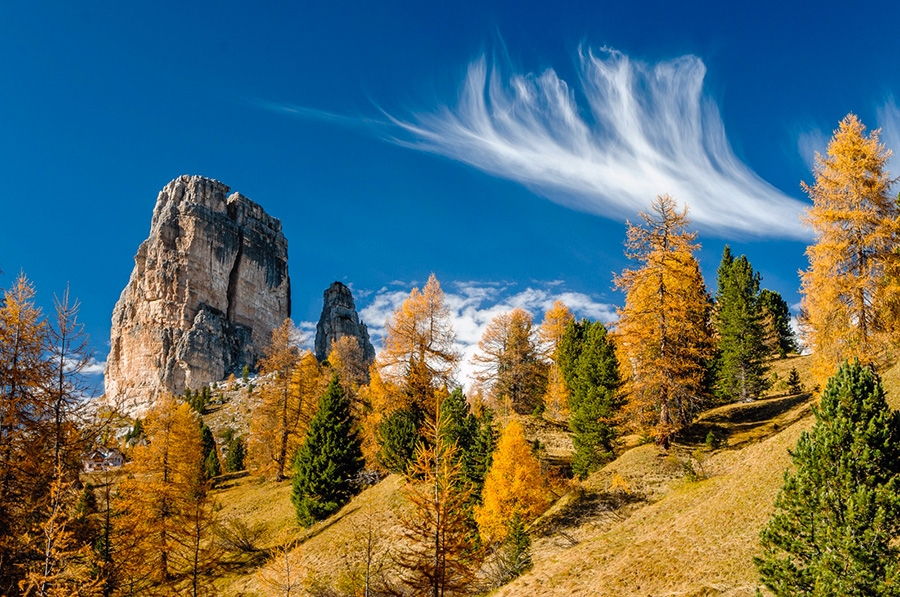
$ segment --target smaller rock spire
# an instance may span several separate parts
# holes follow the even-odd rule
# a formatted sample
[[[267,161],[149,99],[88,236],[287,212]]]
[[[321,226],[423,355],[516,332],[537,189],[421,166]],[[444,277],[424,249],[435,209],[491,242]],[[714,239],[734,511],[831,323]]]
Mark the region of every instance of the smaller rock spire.
[[[356,337],[363,352],[365,364],[369,364],[375,360],[375,350],[371,343],[366,325],[359,318],[352,294],[349,288],[340,282],[336,281],[324,292],[324,301],[322,313],[316,328],[315,353],[318,360],[323,362],[328,356],[333,342],[342,337],[347,336]]]

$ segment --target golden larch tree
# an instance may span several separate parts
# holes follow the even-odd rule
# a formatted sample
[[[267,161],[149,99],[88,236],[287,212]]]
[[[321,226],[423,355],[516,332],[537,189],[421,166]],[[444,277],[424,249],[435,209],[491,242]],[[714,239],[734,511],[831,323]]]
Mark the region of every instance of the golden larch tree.
[[[459,358],[454,345],[455,339],[449,310],[444,303],[444,294],[436,277],[432,273],[422,291],[415,287],[387,323],[384,347],[379,356],[379,363],[383,374],[396,383],[406,378],[411,367],[416,363],[424,363],[428,373],[433,379],[448,382],[452,380]]]
[[[707,399],[707,364],[714,354],[713,334],[710,323],[710,300],[694,253],[700,246],[695,243],[696,233],[688,231],[687,207],[678,212],[676,201],[668,195],[660,195],[651,204],[651,213],[641,213],[642,226],[627,224],[626,255],[639,263],[638,269],[627,269],[615,279],[616,286],[626,293],[625,306],[618,310],[619,319],[614,328],[614,338],[627,400],[626,409],[633,426],[649,432],[662,445],[668,445],[669,437],[692,419]]]
[[[273,331],[272,338],[259,363],[261,379],[259,386],[260,402],[254,410],[250,430],[249,453],[252,468],[257,474],[270,476],[279,482],[286,478],[286,471],[290,464],[289,459],[300,444],[324,386],[324,378],[317,360],[309,350],[302,354],[298,348],[299,334],[291,321],[287,319],[280,327]]]
[[[423,289],[414,288],[387,323],[384,346],[378,357],[377,361],[382,377],[408,393],[433,419],[436,411],[432,389],[445,387],[452,384],[460,357],[455,347],[455,337],[449,310],[444,303],[444,294],[436,277],[432,273]]]
[[[404,491],[413,508],[401,517],[401,534],[404,540],[397,554],[397,562],[404,572],[403,581],[416,595],[446,596],[471,594],[480,562],[480,556],[474,547],[466,513],[472,490],[465,482],[456,444],[448,442],[441,431],[442,425],[430,420],[427,424],[428,444],[420,442],[408,473],[408,482]]]
[[[359,397],[359,389],[369,382],[369,369],[364,357],[364,353],[357,338],[350,336],[342,336],[333,342],[327,360],[329,366],[333,372],[337,373],[342,387],[346,395],[350,398],[354,417],[359,421],[364,417],[364,408]]]
[[[551,503],[548,485],[537,459],[533,454],[520,423],[513,418],[503,430],[486,476],[482,493],[482,504],[475,507],[475,518],[482,540],[487,544],[503,541],[507,536],[510,521],[517,515],[527,525],[547,509]]]
[[[213,509],[210,502],[201,500],[198,491],[206,492],[200,485],[204,479],[202,464],[202,445],[198,415],[189,405],[166,394],[157,400],[147,417],[144,426],[148,443],[134,449],[131,476],[120,483],[114,508],[121,514],[114,522],[120,542],[110,546],[120,571],[117,584],[134,590],[142,586],[166,585],[185,570],[184,548],[191,543],[190,535],[193,531],[188,523],[198,500],[207,511]]]
[[[547,415],[551,418],[557,420],[567,419],[569,415],[569,405],[570,391],[566,383],[558,362],[558,346],[569,322],[574,321],[574,314],[562,301],[558,300],[546,312],[539,329],[539,334],[543,355],[549,363],[547,374],[547,385],[543,399]]]
[[[892,183],[885,166],[892,153],[880,143],[878,130],[865,134],[865,127],[854,114],[850,114],[841,121],[828,146],[826,156],[816,154],[814,185],[801,184],[814,203],[803,218],[815,233],[815,242],[806,249],[810,267],[801,273],[802,295],[801,321],[807,343],[813,354],[813,377],[820,385],[848,358],[857,357],[863,362],[878,363],[895,338],[900,290],[897,247],[900,242],[900,214],[896,198],[888,194]]]
[[[45,431],[42,424],[49,406],[44,389],[52,380],[52,368],[44,356],[48,338],[48,326],[41,310],[36,304],[34,287],[24,274],[20,274],[0,298],[0,594],[15,594],[23,568],[34,553],[22,541],[30,526],[29,520],[40,506],[48,483],[48,462],[52,467],[53,455],[45,453]]]
[[[517,413],[530,414],[541,401],[546,385],[547,365],[541,357],[531,314],[520,308],[516,308],[511,311],[499,314],[489,322],[478,344],[478,351],[471,360],[477,369],[474,376],[479,385],[495,405],[504,407],[508,405]]]
[[[378,468],[377,455],[379,450],[378,439],[378,428],[382,421],[396,410],[409,408],[408,396],[392,383],[383,378],[377,366],[373,364],[370,368],[369,377],[369,383],[359,388],[358,397],[362,410],[361,427],[362,451],[368,467]]]

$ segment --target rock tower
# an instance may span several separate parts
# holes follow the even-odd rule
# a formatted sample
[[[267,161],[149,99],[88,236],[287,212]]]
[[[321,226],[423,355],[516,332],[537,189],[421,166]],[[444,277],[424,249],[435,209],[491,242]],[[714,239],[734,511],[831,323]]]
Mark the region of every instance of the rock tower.
[[[332,343],[339,338],[346,336],[356,337],[363,352],[364,362],[368,364],[375,360],[375,350],[371,343],[366,325],[360,321],[350,289],[342,283],[335,281],[324,293],[324,303],[320,319],[316,327],[315,352],[317,358],[320,362],[325,360],[330,352]]]
[[[287,263],[287,244],[278,219],[270,216],[257,204],[238,193],[228,195],[229,187],[213,179],[184,175],[172,181],[159,193],[153,213],[149,237],[138,247],[133,272],[114,309],[112,317],[111,348],[105,372],[105,390],[108,401],[122,404],[129,412],[141,412],[162,392],[180,393],[240,373],[245,364],[253,369],[274,329],[290,316],[290,286]]]

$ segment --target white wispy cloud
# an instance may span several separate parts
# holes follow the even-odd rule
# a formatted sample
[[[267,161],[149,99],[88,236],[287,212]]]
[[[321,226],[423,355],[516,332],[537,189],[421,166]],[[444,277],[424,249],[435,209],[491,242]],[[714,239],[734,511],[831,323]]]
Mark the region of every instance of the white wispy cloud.
[[[248,103],[262,109],[284,115],[309,120],[319,121],[347,126],[358,126],[365,123],[362,119],[320,109],[297,105],[295,104],[275,102],[261,99],[245,99]]]
[[[801,156],[809,170],[813,172],[815,168],[815,159],[816,153],[824,155],[826,151],[829,139],[828,135],[820,129],[816,128],[800,133],[798,137],[798,149]]]
[[[455,104],[391,119],[401,132],[393,139],[400,144],[452,158],[494,175],[517,181],[563,206],[606,217],[633,217],[639,210],[645,210],[654,196],[665,192],[690,205],[692,221],[713,234],[754,237],[805,238],[810,235],[797,218],[805,204],[774,188],[736,157],[729,143],[716,104],[702,92],[706,66],[694,55],[652,64],[632,60],[620,52],[604,48],[597,52],[583,49],[578,53],[580,80],[576,90],[549,68],[541,73],[515,74],[505,79],[484,57],[471,63]]]
[[[878,123],[882,130],[881,140],[888,148],[892,150],[893,155],[887,166],[890,174],[894,177],[900,176],[900,109],[891,97],[883,106],[876,110],[876,115]]]
[[[456,339],[456,347],[462,356],[458,380],[466,386],[471,383],[473,370],[471,360],[487,325],[495,316],[519,307],[531,313],[537,324],[541,321],[545,312],[558,300],[565,302],[578,318],[583,317],[610,323],[616,320],[615,306],[583,293],[566,291],[558,281],[536,284],[523,289],[517,289],[515,283],[456,282],[445,285],[445,304],[450,312]],[[360,317],[368,327],[372,341],[377,350],[381,350],[386,322],[397,308],[409,294],[408,290],[382,288],[373,295],[368,303],[360,309]]]

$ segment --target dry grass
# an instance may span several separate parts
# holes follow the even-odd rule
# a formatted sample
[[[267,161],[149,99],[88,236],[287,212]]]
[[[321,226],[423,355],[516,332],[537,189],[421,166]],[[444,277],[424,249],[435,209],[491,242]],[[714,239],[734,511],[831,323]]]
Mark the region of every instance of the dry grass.
[[[584,484],[583,489],[563,497],[535,528],[534,569],[495,594],[505,595],[725,596],[754,595],[760,582],[752,558],[758,551],[758,534],[769,518],[786,469],[791,465],[788,452],[813,421],[809,408],[814,399],[808,394],[793,397],[772,391],[773,398],[748,404],[734,404],[707,411],[667,454],[648,444],[627,451]],[[881,374],[890,405],[900,407],[900,365]],[[793,357],[771,363],[781,379],[786,379],[791,367],[796,367],[803,380],[808,376],[809,358]],[[710,451],[699,443],[707,429],[716,429],[729,441],[726,448]],[[691,457],[699,457],[702,480],[688,482],[677,468]],[[629,488],[629,499],[611,500],[613,486],[620,486],[623,480]]]
[[[215,495],[224,504],[219,516],[240,516],[247,523],[263,522],[269,526],[268,540],[262,544],[264,549],[257,558],[240,559],[225,568],[226,572],[216,581],[217,595],[249,596],[266,594],[258,584],[257,575],[258,569],[269,565],[268,560],[279,548],[296,541],[295,557],[298,565],[304,569],[307,582],[334,585],[348,572],[348,567],[361,558],[360,544],[363,532],[370,527],[378,531],[385,546],[400,533],[397,529],[398,515],[406,503],[400,490],[404,482],[400,476],[391,475],[358,495],[336,515],[307,529],[298,526],[290,497],[290,483],[261,482],[249,477],[240,478],[230,487]]]
[[[635,486],[656,489],[643,495],[640,503],[625,504],[621,520],[597,525],[597,534],[587,532],[583,523],[573,534],[578,543],[565,550],[548,549],[546,542],[535,542],[535,567],[532,572],[500,590],[496,595],[753,595],[757,585],[757,575],[751,559],[756,550],[759,531],[770,515],[774,498],[781,485],[783,472],[790,462],[787,451],[812,421],[807,417],[767,439],[739,450],[722,450],[710,456],[704,466],[706,471],[716,471],[710,478],[695,482],[681,481],[668,460],[654,446],[643,446],[628,452],[590,481],[602,487],[603,478],[618,474],[635,482]]]

